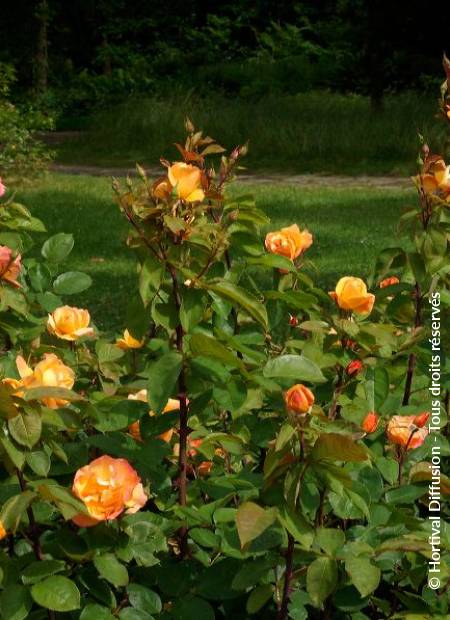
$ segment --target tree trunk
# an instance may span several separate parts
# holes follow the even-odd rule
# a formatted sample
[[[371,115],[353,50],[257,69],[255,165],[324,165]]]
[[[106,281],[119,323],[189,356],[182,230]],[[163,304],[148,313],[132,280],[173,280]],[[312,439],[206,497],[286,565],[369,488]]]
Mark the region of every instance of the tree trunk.
[[[35,15],[37,27],[36,42],[36,49],[34,61],[34,88],[37,95],[42,95],[47,91],[48,82],[48,23],[49,13],[48,0],[38,0]]]

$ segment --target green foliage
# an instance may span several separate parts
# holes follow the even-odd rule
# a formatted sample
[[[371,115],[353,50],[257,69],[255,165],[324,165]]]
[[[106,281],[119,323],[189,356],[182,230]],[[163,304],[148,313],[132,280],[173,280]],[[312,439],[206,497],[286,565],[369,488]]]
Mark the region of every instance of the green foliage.
[[[411,238],[403,247],[382,252],[371,277],[372,294],[360,278],[338,283],[332,299],[305,268],[309,239],[307,232],[287,227],[262,240],[269,219],[249,195],[230,194],[227,188],[247,147],[237,147],[230,155],[186,120],[187,141],[177,145],[182,162],[168,163],[168,176],[152,182],[140,166],[137,177],[114,183],[115,201],[129,226],[126,244],[136,255],[137,286],[122,324],[130,330],[117,341],[93,326],[88,312],[65,305],[65,297],[81,293],[92,281],[71,263],[73,236],[62,233],[51,235],[31,258],[30,234],[44,233],[44,225],[20,205],[5,200],[0,217],[1,233],[12,246],[0,283],[1,376],[0,401],[1,430],[0,529],[2,536],[0,613],[6,620],[67,614],[79,619],[166,620],[229,617],[291,618],[408,616],[417,612],[433,617],[448,614],[448,548],[443,543],[440,597],[432,596],[426,586],[430,525],[424,510],[434,438],[444,456],[449,454],[447,435],[425,430],[424,405],[428,397],[429,331],[434,306],[425,300],[441,290],[441,321],[448,319],[448,183],[425,193],[424,182],[447,169],[424,148],[416,216],[403,219]],[[442,512],[448,517],[448,477],[442,477]],[[445,392],[438,408],[443,429],[449,423]],[[447,361],[442,357],[442,389],[449,389]],[[221,157],[213,169],[207,155]],[[382,282],[395,273],[399,282]]]

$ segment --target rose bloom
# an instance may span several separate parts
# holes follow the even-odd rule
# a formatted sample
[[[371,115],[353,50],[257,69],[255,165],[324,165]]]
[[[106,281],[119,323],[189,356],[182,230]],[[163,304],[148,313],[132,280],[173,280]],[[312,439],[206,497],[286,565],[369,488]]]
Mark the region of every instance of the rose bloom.
[[[142,347],[144,343],[144,339],[140,340],[135,339],[129,332],[127,328],[124,331],[123,337],[116,340],[116,344],[119,348],[124,350],[129,349],[138,349]]]
[[[361,360],[357,359],[353,360],[347,365],[346,370],[347,375],[352,376],[357,375],[363,368],[363,364]]]
[[[308,249],[313,244],[313,238],[307,229],[300,231],[299,226],[295,224],[274,232],[270,232],[266,235],[265,242],[266,249],[271,253],[280,255],[292,260],[296,259],[299,255]]]
[[[337,284],[335,291],[329,293],[330,297],[334,300],[341,309],[354,312],[358,314],[363,314],[370,313],[374,305],[375,295],[368,293],[366,285],[362,279],[355,277],[347,276],[340,279]]]
[[[16,288],[20,288],[20,285],[17,280],[21,270],[21,255],[19,254],[13,259],[13,251],[8,246],[0,246],[0,278],[15,286]]]
[[[195,166],[181,162],[177,162],[168,168],[168,180],[171,185],[180,199],[190,202],[202,201],[205,196],[201,186],[201,172],[199,168]]]
[[[117,518],[124,511],[129,514],[135,513],[145,505],[148,498],[144,491],[140,478],[135,470],[125,459],[112,457],[105,455],[96,459],[76,472],[72,488],[73,494],[83,502],[87,509],[89,516],[81,514],[73,518],[74,523],[82,527],[87,527],[95,525],[100,522]]]
[[[0,176],[0,197],[1,197],[5,194],[6,190],[6,186],[3,184],[2,179]]]
[[[444,160],[439,157],[429,165],[426,173],[413,177],[416,183],[426,194],[442,193],[447,194],[450,190],[450,166],[447,166]]]
[[[379,286],[380,288],[384,288],[400,283],[399,279],[395,276],[391,276],[384,279],[380,282]]]
[[[140,430],[140,422],[138,419],[128,427],[129,434],[137,441],[142,441]],[[170,398],[162,412],[164,413],[179,410],[180,406],[179,400]],[[148,402],[148,395],[146,389],[143,389],[135,394],[129,394],[128,399],[133,400],[138,400],[142,402]],[[172,428],[157,437],[168,444],[171,440],[175,429]],[[150,410],[148,415],[155,416],[154,412]]]
[[[29,389],[48,386],[49,387],[60,387],[68,389],[73,388],[75,377],[74,371],[63,363],[55,354],[47,353],[39,363],[35,366],[34,370],[29,367],[23,357],[19,356],[15,359],[21,380],[20,384],[22,388]],[[42,403],[48,407],[54,409],[67,405],[68,401],[52,397],[46,397],[41,399]]]
[[[424,428],[420,428],[415,424],[416,416],[393,416],[389,422],[386,429],[387,436],[390,441],[403,447],[409,449],[414,449],[420,447],[425,440],[428,434],[428,430]]]
[[[294,413],[301,414],[306,414],[311,408],[315,400],[314,395],[308,388],[301,384],[296,384],[289,389],[285,394],[285,403],[288,410]]]
[[[1,540],[7,536],[7,533],[2,522],[0,522],[0,540]],[[1,184],[1,180],[0,178],[0,182]]]
[[[47,329],[49,333],[61,339],[69,341],[75,341],[84,336],[94,336],[94,329],[89,327],[90,317],[88,310],[67,306],[63,306],[58,308],[48,316]]]
[[[364,431],[369,434],[375,432],[378,426],[379,420],[379,418],[377,414],[373,412],[369,412],[366,416],[363,421],[361,426]]]

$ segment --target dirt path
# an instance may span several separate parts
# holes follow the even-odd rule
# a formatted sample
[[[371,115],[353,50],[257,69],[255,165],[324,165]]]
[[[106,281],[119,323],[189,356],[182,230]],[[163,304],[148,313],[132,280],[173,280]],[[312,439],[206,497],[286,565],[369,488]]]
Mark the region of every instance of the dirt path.
[[[296,185],[306,187],[327,187],[350,188],[367,187],[379,189],[406,189],[412,187],[410,178],[405,177],[383,176],[357,176],[310,174],[287,175],[276,173],[256,173],[254,174],[239,174],[239,181],[244,183],[259,184],[279,184]],[[122,177],[128,174],[135,175],[134,168],[107,167],[83,165],[69,165],[54,163],[51,167],[52,171],[65,174],[116,177]],[[161,174],[161,169],[147,168],[147,172],[150,177],[155,177]]]

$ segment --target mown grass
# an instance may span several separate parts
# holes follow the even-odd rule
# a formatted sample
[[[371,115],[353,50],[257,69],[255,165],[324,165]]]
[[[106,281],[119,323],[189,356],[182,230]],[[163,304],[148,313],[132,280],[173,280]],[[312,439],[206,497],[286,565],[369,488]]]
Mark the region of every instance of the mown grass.
[[[109,180],[105,178],[54,174],[19,193],[18,198],[44,221],[50,234],[63,231],[74,233],[76,243],[66,268],[86,271],[92,276],[94,283],[91,289],[78,296],[68,299],[68,303],[79,304],[89,308],[96,324],[101,328],[120,330],[123,325],[129,295],[136,285],[135,257],[124,245],[127,227],[114,202]],[[331,288],[339,277],[350,274],[365,277],[381,249],[394,242],[398,218],[404,208],[416,199],[412,190],[338,189],[325,187],[318,189],[281,185],[236,185],[231,191],[254,192],[259,206],[272,218],[271,229],[296,222],[310,229],[314,236],[314,244],[307,253],[318,269],[313,274],[320,284]]]
[[[80,163],[133,166],[135,161],[150,165],[158,161],[162,152],[169,158],[176,158],[176,150],[166,148],[184,136],[183,119],[187,113],[197,126],[221,141],[228,149],[249,139],[250,149],[247,161],[250,168],[297,172],[322,172],[356,174],[404,174],[414,171],[418,145],[418,131],[438,149],[442,125],[435,119],[436,103],[433,98],[411,93],[386,97],[383,110],[374,111],[366,97],[318,92],[288,96],[268,96],[256,101],[212,96],[208,99],[200,99],[189,95],[171,100],[134,98],[109,110],[96,114],[89,123],[90,128],[79,140],[65,144],[59,149],[58,160],[68,163]]]

